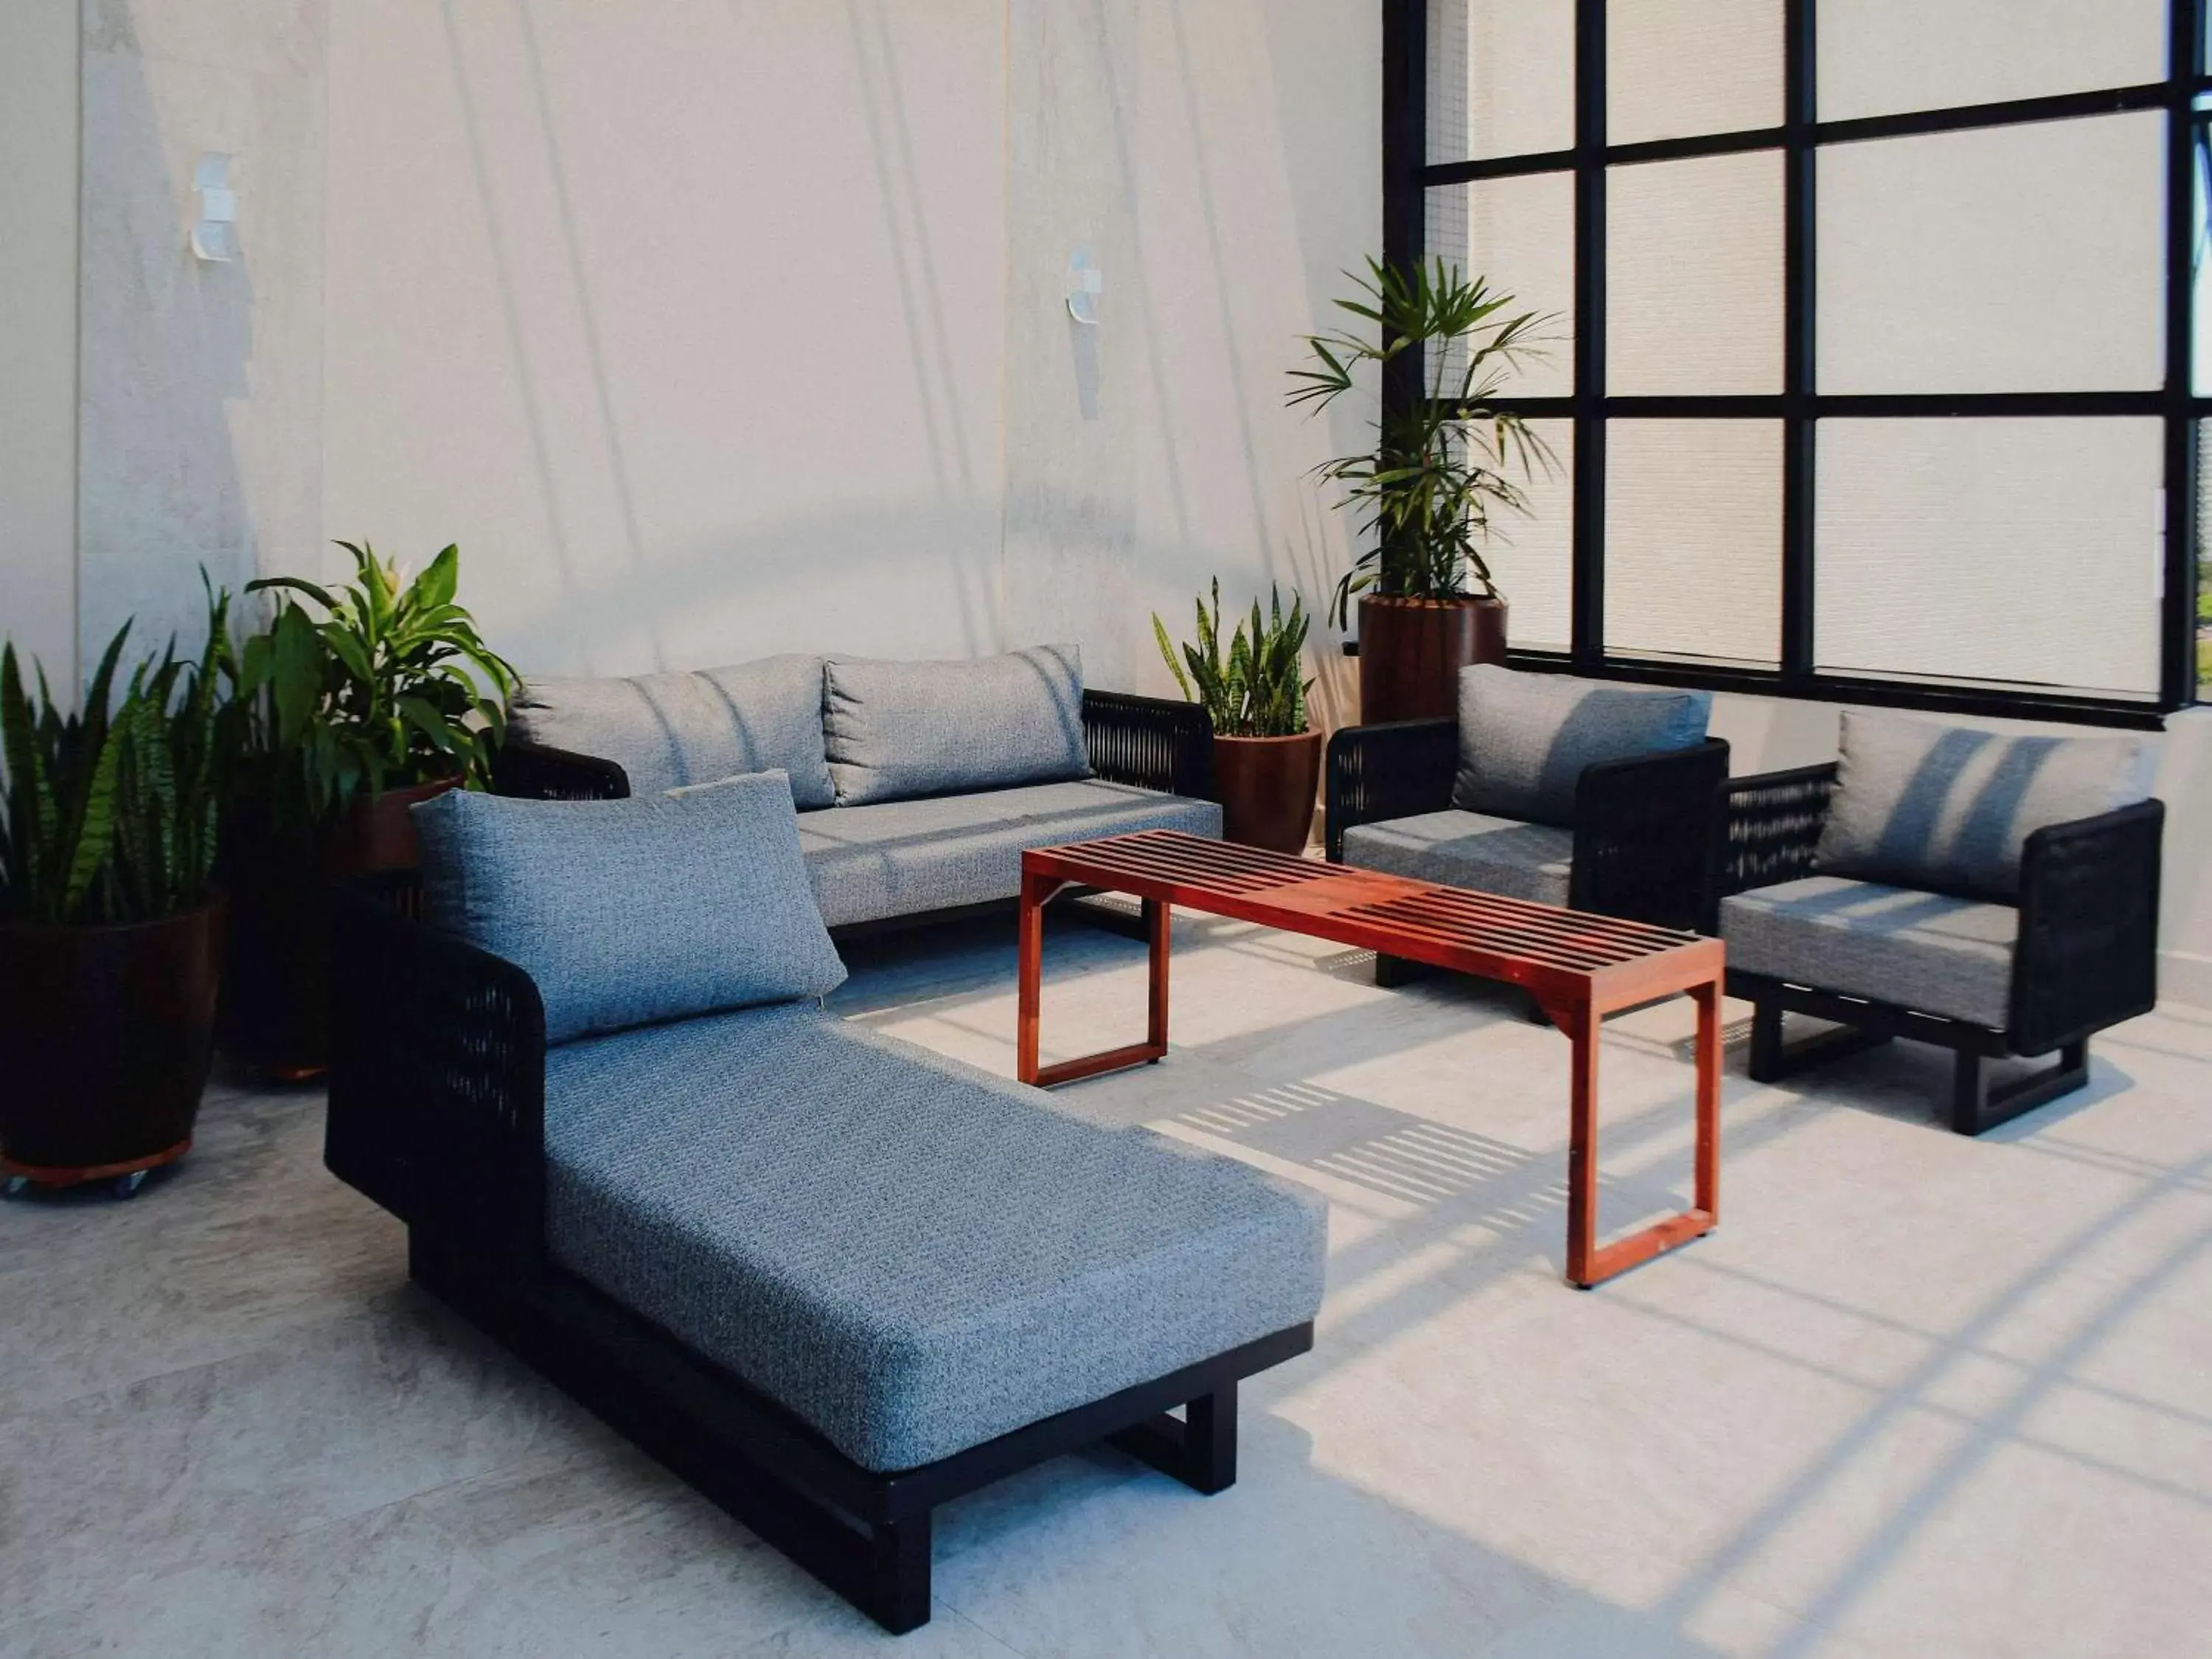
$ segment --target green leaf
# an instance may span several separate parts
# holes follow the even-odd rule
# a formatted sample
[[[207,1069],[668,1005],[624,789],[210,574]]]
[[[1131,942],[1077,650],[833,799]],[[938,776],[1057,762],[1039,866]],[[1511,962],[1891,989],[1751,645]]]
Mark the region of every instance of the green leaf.
[[[114,807],[117,778],[126,739],[122,726],[110,726],[95,758],[82,799],[71,812],[62,848],[64,870],[55,921],[68,922],[78,920],[94,880],[112,856],[115,831]]]
[[[305,579],[289,576],[279,576],[256,580],[246,583],[244,591],[249,593],[274,591],[299,592],[314,599],[326,610],[338,609],[338,603],[325,588]]]
[[[413,585],[411,596],[417,607],[432,610],[451,605],[457,591],[459,577],[459,551],[457,544],[450,544],[442,550]]]

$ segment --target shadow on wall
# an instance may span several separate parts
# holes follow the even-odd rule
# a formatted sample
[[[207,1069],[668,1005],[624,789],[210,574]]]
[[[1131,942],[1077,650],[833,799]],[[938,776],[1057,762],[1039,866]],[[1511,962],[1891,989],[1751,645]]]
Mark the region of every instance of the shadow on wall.
[[[860,524],[816,526],[823,540],[799,540],[790,527],[746,526],[727,543],[671,547],[653,522],[749,518],[758,499],[695,484],[693,500],[664,500],[673,470],[666,450],[712,448],[699,385],[657,406],[644,399],[666,367],[639,354],[627,281],[641,269],[619,257],[637,224],[609,218],[636,205],[635,191],[609,204],[603,157],[589,142],[610,107],[586,98],[574,72],[580,42],[592,38],[575,21],[525,4],[504,21],[497,12],[441,4],[434,25],[455,117],[456,171],[483,254],[490,319],[518,418],[516,458],[529,474],[527,516],[544,526],[543,563],[495,509],[489,523],[500,532],[483,558],[495,575],[523,577],[474,595],[485,622],[528,665],[624,672],[696,666],[718,617],[727,617],[729,644],[705,647],[705,661],[818,646],[888,650],[917,631],[929,636],[924,648],[979,654],[997,648],[997,459],[972,454],[939,244],[947,233],[926,210],[906,81],[910,78],[883,0],[849,0],[826,26],[848,40],[838,73],[864,128],[876,188],[853,204],[864,224],[872,208],[896,279],[883,305],[902,326],[870,371],[899,378],[902,367],[917,418],[894,434],[923,454],[934,498],[916,512],[885,507],[864,544]],[[884,420],[864,386],[842,384],[833,373],[801,388],[782,384],[744,387],[747,420],[768,416],[777,440],[817,427],[824,452],[865,456],[871,426]],[[730,25],[719,39],[694,40],[683,49],[727,59],[732,85],[759,74],[760,40],[769,25],[791,26],[791,9],[725,0]],[[950,597],[926,610],[908,605],[921,543],[921,566]],[[835,325],[829,317],[753,315],[752,324],[786,334]],[[757,256],[776,269],[791,262],[774,252],[771,226],[757,240]],[[693,361],[702,382],[732,343]],[[783,484],[786,497],[803,499],[806,485]]]
[[[945,49],[918,46],[911,8],[861,0],[809,12],[788,0],[719,0],[683,43],[590,9],[422,3],[360,10],[335,81],[345,104],[334,174],[379,223],[407,204],[369,179],[360,136],[388,78],[433,55],[417,148],[393,157],[452,185],[418,204],[447,276],[406,283],[460,350],[384,369],[342,350],[332,432],[333,508],[397,512],[399,525],[346,525],[386,540],[458,537],[471,561],[466,597],[495,642],[538,672],[672,670],[811,648],[908,656],[972,654],[1073,633],[1102,683],[1165,690],[1149,636],[1150,611],[1183,607],[1214,571],[1248,598],[1276,577],[1321,606],[1351,527],[1326,508],[1304,469],[1354,435],[1280,407],[1298,332],[1319,322],[1321,287],[1374,241],[1367,158],[1332,159],[1335,134],[1369,131],[1362,90],[1348,118],[1320,100],[1340,76],[1340,28],[1252,1],[1158,13],[1122,0],[1072,9],[1085,52],[1140,48],[1161,121],[1138,125],[1130,64],[1106,114],[1081,122],[1113,186],[1107,220],[1127,219],[1149,242],[1133,264],[1108,236],[1109,311],[1103,422],[1085,424],[1076,395],[1048,412],[1087,444],[1111,426],[1120,384],[1146,404],[1108,464],[1057,472],[1013,429],[1002,491],[989,401],[999,392],[975,358],[986,277],[957,210],[1000,174],[940,176],[974,124],[946,119]],[[799,52],[799,136],[724,118],[731,97],[762,82],[763,41]],[[828,114],[817,178],[782,193],[728,170],[756,140],[770,170]],[[692,333],[683,353],[640,317],[740,302],[777,337],[762,349],[744,325]],[[332,322],[352,336],[403,329],[412,301],[343,283]],[[1325,632],[1313,647],[1315,718],[1327,726],[1354,717],[1348,670]],[[364,429],[444,395],[457,430],[443,452]],[[826,325],[855,283],[866,286],[868,331],[842,356],[787,347]],[[1043,552],[1039,568],[1016,573],[1004,527],[1018,503]],[[342,201],[332,274],[362,258]],[[1072,592],[1067,605],[1009,604],[1024,584]],[[993,36],[981,26],[949,35],[967,61]],[[1049,96],[1015,64],[1014,96]],[[1034,264],[1018,223],[994,233]],[[1054,302],[1069,244],[1049,246]],[[631,186],[658,156],[667,165],[651,188]],[[717,242],[740,210],[744,236]]]
[[[233,262],[201,262],[186,245],[197,204],[191,190],[192,167],[203,151],[250,145],[256,112],[234,106],[209,110],[198,122],[164,121],[135,39],[88,29],[84,48],[79,443],[78,647],[81,663],[91,664],[118,627],[135,617],[127,655],[158,651],[173,634],[182,649],[197,649],[206,620],[198,568],[234,592],[258,572],[267,555],[234,434],[234,417],[254,401],[255,224],[248,216]],[[238,181],[250,203],[255,199],[256,158],[248,153],[238,163]],[[284,489],[288,481],[270,478],[258,494],[264,502]]]

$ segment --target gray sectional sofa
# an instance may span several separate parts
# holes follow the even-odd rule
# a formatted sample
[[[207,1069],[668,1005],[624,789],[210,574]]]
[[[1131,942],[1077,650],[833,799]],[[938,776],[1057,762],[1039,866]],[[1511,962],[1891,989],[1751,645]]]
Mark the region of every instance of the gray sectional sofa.
[[[819,1006],[846,973],[813,899],[790,774],[777,769],[625,799],[547,802],[455,793],[416,811],[423,866],[340,895],[326,1158],[330,1169],[406,1222],[410,1273],[893,1632],[927,1620],[933,1508],[1024,1467],[1103,1439],[1207,1493],[1235,1480],[1237,1382],[1310,1347],[1322,1286],[1326,1209],[1316,1194],[1139,1129],[1104,1127],[1067,1115],[1049,1096],[835,1018]]]
[[[975,661],[914,663],[787,655],[722,669],[623,678],[530,680],[513,706],[511,735],[499,764],[500,792],[542,799],[638,796],[773,769],[789,776],[810,879],[825,921],[841,930],[1009,902],[1018,894],[1022,850],[1154,828],[1219,836],[1222,819],[1211,793],[1211,732],[1194,705],[1085,690],[1075,647],[1043,647]]]

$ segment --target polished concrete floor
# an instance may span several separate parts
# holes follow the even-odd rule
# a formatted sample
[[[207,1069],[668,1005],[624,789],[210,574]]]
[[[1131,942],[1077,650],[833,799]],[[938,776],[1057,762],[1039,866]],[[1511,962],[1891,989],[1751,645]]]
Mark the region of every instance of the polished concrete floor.
[[[1376,991],[1365,957],[1233,924],[1187,918],[1176,927],[1175,1054],[1164,1066],[1070,1089],[1071,1104],[1237,1155],[1322,1189],[1333,1201],[1331,1283],[1317,1348],[1249,1391],[1241,1485],[1206,1500],[1107,1452],[1064,1461],[957,1506],[940,1520],[934,1621],[896,1645],[407,1285],[398,1228],[321,1170],[319,1096],[216,1086],[193,1158],[134,1201],[43,1197],[0,1207],[0,1655],[680,1655],[1450,1656],[1454,1659],[2204,1655],[2212,1641],[2212,1016],[2173,1007],[2101,1041],[2089,1090],[1976,1143],[1937,1127],[1941,1060],[1906,1048],[1855,1058],[1803,1089],[1753,1085],[1731,1051],[1723,1231],[1590,1294],[1561,1285],[1565,1045],[1500,996],[1455,981]],[[918,934],[857,954],[846,1011],[915,1042],[1010,1070],[1013,1021],[1010,926]],[[1620,1020],[1604,1045],[1608,1224],[1678,1203],[1688,1176],[1687,1005]],[[1051,936],[1047,1048],[1103,1047],[1142,1018],[1142,948],[1073,922]]]

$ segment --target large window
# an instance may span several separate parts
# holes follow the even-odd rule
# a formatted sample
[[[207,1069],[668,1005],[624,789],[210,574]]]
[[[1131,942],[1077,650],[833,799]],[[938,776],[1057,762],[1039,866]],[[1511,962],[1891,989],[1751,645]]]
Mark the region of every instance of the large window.
[[[1386,0],[1385,246],[1394,261],[1445,258],[1559,319],[1550,357],[1516,382],[1507,404],[1544,422],[1563,466],[1493,561],[1511,602],[1516,659],[1524,665],[1848,700],[2144,723],[2197,697],[2200,659],[2198,426],[2212,410],[2212,345],[2192,350],[2193,295],[2212,222],[2203,160],[2212,109],[2200,0]]]

